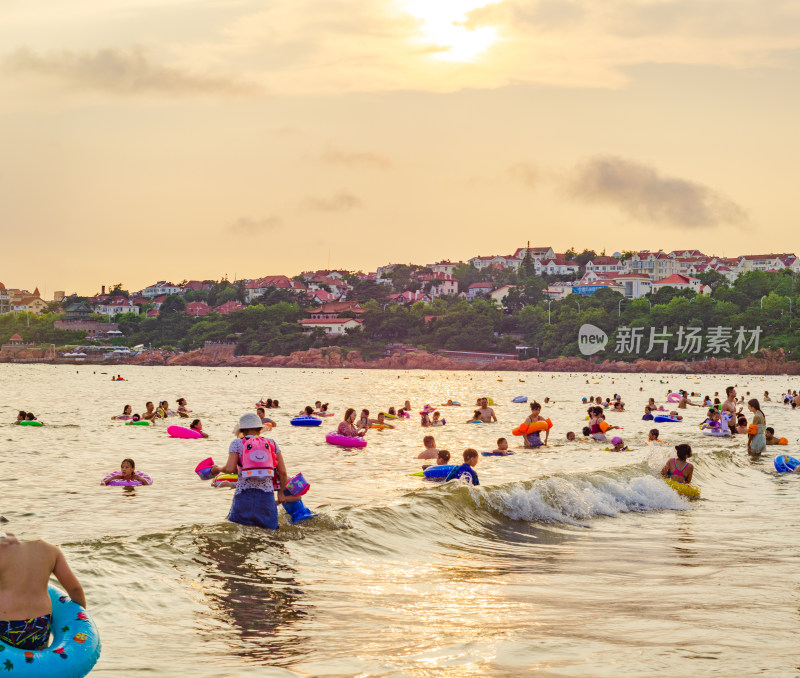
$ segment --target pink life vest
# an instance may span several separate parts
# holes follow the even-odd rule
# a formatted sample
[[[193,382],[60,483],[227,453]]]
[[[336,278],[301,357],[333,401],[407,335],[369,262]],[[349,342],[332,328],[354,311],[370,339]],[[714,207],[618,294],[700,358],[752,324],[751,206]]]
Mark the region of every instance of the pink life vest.
[[[239,474],[241,478],[273,478],[277,464],[277,459],[274,442],[260,437],[242,438],[243,448],[240,459]]]

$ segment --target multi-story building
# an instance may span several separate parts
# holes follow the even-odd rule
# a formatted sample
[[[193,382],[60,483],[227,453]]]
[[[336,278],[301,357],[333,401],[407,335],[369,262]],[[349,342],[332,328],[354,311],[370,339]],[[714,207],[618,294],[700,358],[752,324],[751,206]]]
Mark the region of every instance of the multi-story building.
[[[161,281],[142,290],[142,296],[149,298],[157,297],[163,295],[168,295],[179,294],[182,288],[181,287],[170,282]]]

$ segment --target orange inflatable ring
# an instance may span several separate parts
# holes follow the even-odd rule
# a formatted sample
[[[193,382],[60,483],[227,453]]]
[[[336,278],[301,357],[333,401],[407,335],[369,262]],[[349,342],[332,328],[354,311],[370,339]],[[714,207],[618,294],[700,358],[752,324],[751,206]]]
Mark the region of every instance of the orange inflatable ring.
[[[610,428],[610,426],[607,422],[603,421],[601,421],[598,425],[603,434],[604,433]]]
[[[756,435],[758,431],[758,426],[755,424],[750,424],[748,427],[748,434],[752,435]]]
[[[788,441],[787,439],[782,437],[782,438],[779,439],[778,444],[781,445],[788,445]]]
[[[523,436],[533,432],[549,430],[553,425],[550,419],[546,419],[545,421],[537,421],[526,424],[524,423],[513,429],[512,434],[516,436]]]

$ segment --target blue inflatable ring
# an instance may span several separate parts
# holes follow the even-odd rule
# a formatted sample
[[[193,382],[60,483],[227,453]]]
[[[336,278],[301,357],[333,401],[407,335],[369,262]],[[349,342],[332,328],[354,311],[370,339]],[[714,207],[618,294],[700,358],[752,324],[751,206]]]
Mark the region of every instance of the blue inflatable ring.
[[[451,471],[456,468],[456,465],[438,465],[429,467],[423,471],[423,474],[426,479],[433,480],[444,480]]]
[[[37,677],[82,678],[90,672],[100,656],[101,644],[97,627],[82,607],[53,586],[49,586],[48,591],[52,606],[52,642],[46,649],[37,651],[26,651],[0,642],[0,669],[12,676],[25,677]]]
[[[528,397],[526,396],[522,396],[522,395],[516,397],[512,399],[512,403],[524,403],[528,402]]]
[[[800,466],[800,460],[787,455],[779,455],[775,457],[774,462],[775,469],[780,473],[794,472],[797,467]]]
[[[681,420],[676,419],[671,417],[667,415],[656,415],[653,420],[656,423],[681,423]]]
[[[292,426],[300,426],[313,427],[321,425],[322,421],[315,417],[307,415],[303,415],[294,418],[289,421]]]

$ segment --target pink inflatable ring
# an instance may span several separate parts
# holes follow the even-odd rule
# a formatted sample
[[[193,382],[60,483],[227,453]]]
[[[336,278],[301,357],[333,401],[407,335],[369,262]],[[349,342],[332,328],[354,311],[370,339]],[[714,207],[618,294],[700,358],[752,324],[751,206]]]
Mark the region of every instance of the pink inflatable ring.
[[[174,425],[167,428],[167,432],[172,438],[191,439],[197,439],[203,437],[202,433],[198,431],[179,426]]]
[[[111,481],[106,486],[141,486],[143,485],[140,481],[136,480],[132,480],[128,481],[120,479]],[[149,475],[137,471],[136,473],[141,476],[147,480],[152,484],[152,480]],[[113,471],[104,477],[104,480],[114,475],[120,471]]]
[[[345,447],[353,447],[362,448],[367,446],[367,441],[361,437],[352,437],[344,436],[331,432],[326,435],[326,442],[330,444]]]

